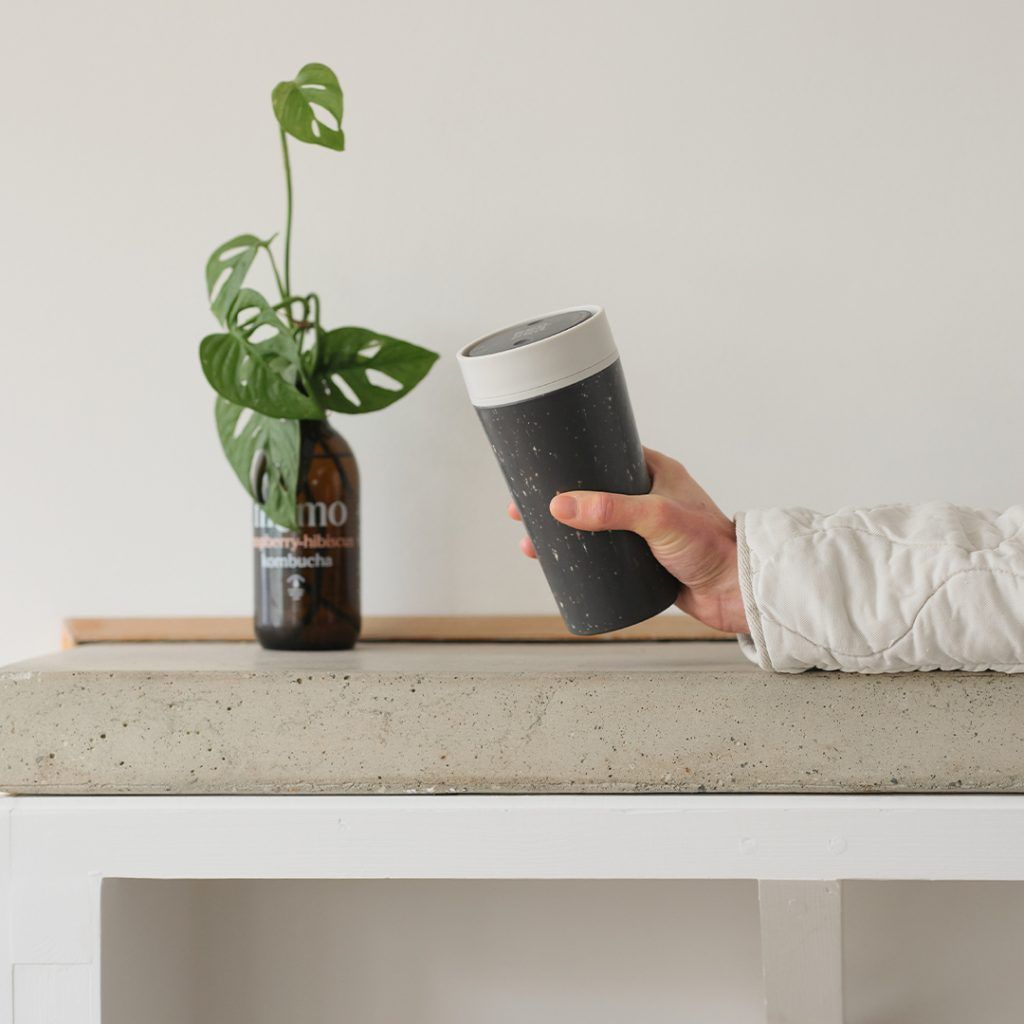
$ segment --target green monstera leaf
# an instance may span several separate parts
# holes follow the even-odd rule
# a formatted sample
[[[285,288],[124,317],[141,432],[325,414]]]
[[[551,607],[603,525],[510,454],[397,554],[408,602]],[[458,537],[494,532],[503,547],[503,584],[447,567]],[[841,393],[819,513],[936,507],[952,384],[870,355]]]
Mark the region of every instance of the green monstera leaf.
[[[268,246],[272,239],[262,240],[251,234],[243,234],[229,240],[215,250],[208,260],[206,266],[206,282],[212,310],[220,323],[226,324],[229,310],[241,291],[247,274],[259,250]]]
[[[229,310],[229,331],[206,336],[200,344],[200,358],[203,371],[212,387],[228,401],[275,418],[296,419],[321,419],[325,416],[320,405],[295,385],[298,372],[298,347],[263,296],[251,289],[244,289]],[[272,327],[272,338],[257,342],[251,338],[260,327]],[[253,308],[257,311],[255,317],[245,318],[245,313]]]
[[[227,326],[241,331],[250,337],[262,327],[268,327],[281,334],[287,333],[287,327],[278,313],[262,293],[252,288],[242,288],[237,294],[229,308],[226,319]]]
[[[346,413],[365,413],[385,408],[405,395],[423,379],[438,358],[438,354],[422,347],[360,327],[343,327],[328,331],[319,331],[316,357],[312,373],[312,385],[321,404],[331,410]]]
[[[224,453],[246,491],[274,522],[288,529],[298,529],[296,495],[300,461],[300,427],[296,421],[271,418],[246,409],[219,396],[216,400],[215,415],[218,432]]]
[[[293,80],[278,83],[272,94],[272,102],[275,115],[282,129],[300,141],[319,145],[338,151],[344,150],[345,140],[341,125],[343,109],[343,94],[337,78],[331,69],[320,63],[305,64]],[[325,121],[317,112],[317,107],[330,117]]]
[[[300,346],[278,314],[263,295],[254,289],[242,288],[228,312],[227,323],[229,329],[241,334],[255,346],[257,352],[265,358],[268,368],[275,370],[290,384],[294,386],[299,376],[300,358]],[[265,332],[263,338],[256,338],[257,333]]]

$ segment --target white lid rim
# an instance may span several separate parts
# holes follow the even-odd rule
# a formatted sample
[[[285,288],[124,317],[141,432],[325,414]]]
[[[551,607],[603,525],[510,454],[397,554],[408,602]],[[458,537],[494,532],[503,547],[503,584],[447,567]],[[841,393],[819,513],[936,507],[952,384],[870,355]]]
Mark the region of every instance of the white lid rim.
[[[604,369],[619,357],[604,310],[599,306],[582,304],[554,311],[532,319],[542,319],[585,310],[591,314],[588,318],[554,335],[518,348],[477,356],[469,354],[474,347],[501,331],[490,332],[459,349],[457,358],[472,404],[477,407],[491,407],[516,403],[562,388]]]
[[[473,399],[473,405],[477,408],[490,408],[516,404],[558,391],[595,375],[617,362],[620,357],[618,353],[612,353],[593,364],[557,380],[509,394]]]
[[[532,344],[528,347],[532,348],[571,334],[586,326],[592,320],[603,313],[603,308],[597,305],[582,304],[551,311],[519,322],[524,324],[534,320],[547,319],[566,314],[585,310],[591,314],[587,319],[566,329]],[[470,358],[477,360],[495,360],[507,357],[518,357],[522,350],[515,349],[478,356],[471,356],[470,351],[476,346],[509,328],[504,327],[481,336],[461,348],[457,354],[457,359]]]

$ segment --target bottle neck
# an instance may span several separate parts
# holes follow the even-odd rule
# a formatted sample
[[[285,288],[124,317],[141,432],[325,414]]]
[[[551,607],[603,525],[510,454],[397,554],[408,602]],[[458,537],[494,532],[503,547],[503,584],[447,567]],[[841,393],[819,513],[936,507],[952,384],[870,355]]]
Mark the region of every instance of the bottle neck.
[[[351,449],[343,436],[331,426],[327,420],[302,420],[300,424],[301,450],[302,466],[308,466],[311,461],[327,458],[333,460],[344,457],[352,457]]]
[[[300,420],[300,432],[303,440],[313,442],[324,441],[341,436],[333,428],[327,419],[321,420]]]

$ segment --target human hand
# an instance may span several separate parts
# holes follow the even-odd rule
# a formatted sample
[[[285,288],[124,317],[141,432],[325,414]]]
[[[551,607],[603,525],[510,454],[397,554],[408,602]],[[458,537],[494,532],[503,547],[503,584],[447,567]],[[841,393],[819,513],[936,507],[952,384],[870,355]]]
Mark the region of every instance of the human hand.
[[[629,530],[644,538],[657,560],[683,584],[676,606],[706,625],[726,632],[747,633],[748,629],[739,586],[735,527],[679,462],[651,449],[643,449],[652,480],[650,494],[632,495],[584,491],[566,492],[555,496],[550,503],[550,514],[565,525],[584,531]],[[519,545],[527,557],[537,558],[531,541],[524,536]],[[513,502],[507,511],[513,519],[522,520]]]

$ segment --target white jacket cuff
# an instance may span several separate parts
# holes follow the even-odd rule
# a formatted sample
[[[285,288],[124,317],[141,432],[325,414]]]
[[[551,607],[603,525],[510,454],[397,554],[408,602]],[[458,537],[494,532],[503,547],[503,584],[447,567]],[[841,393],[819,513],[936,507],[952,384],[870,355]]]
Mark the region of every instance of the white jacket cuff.
[[[750,633],[739,640],[744,653],[761,667],[779,672],[798,672],[813,668],[870,673],[941,669],[946,670],[1024,672],[1024,505],[1000,513],[935,502],[914,506],[901,505],[864,509],[846,509],[827,516],[802,508],[752,510],[736,516],[740,586]]]

